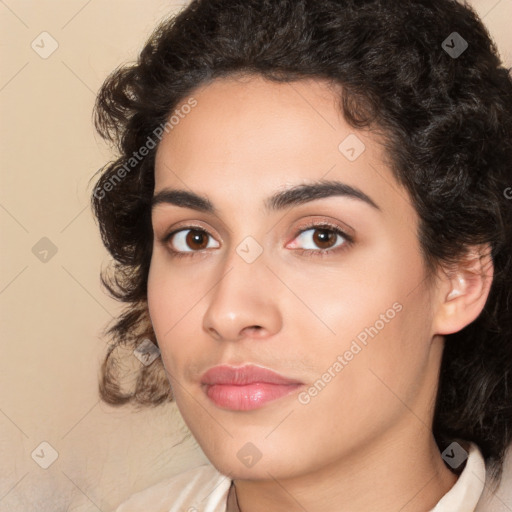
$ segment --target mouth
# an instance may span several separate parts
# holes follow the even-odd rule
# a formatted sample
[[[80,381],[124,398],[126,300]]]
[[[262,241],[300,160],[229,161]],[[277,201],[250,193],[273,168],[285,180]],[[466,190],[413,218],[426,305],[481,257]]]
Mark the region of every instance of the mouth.
[[[289,395],[304,384],[294,379],[290,379],[268,369],[253,365],[247,365],[240,367],[222,365],[211,368],[203,376],[201,382],[203,390],[208,398],[218,407],[230,410],[245,411],[256,409],[262,407],[268,403]]]

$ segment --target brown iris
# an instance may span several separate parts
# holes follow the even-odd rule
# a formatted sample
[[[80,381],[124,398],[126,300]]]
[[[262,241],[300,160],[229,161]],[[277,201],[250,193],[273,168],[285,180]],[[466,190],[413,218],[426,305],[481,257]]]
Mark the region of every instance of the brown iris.
[[[325,249],[331,247],[336,241],[337,234],[332,231],[333,230],[328,229],[316,228],[313,236],[313,240],[315,244],[321,248]]]
[[[186,242],[187,246],[195,250],[200,250],[205,248],[208,244],[208,235],[204,231],[191,229],[186,237]],[[195,247],[194,244],[198,244]]]

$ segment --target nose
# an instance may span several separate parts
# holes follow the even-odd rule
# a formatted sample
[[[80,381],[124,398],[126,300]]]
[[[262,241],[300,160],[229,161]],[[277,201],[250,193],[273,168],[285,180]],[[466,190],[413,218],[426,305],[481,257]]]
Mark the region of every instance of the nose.
[[[238,341],[246,337],[261,339],[271,336],[280,331],[282,324],[282,319],[277,296],[271,292],[277,286],[275,275],[266,267],[263,253],[256,261],[249,263],[245,262],[234,250],[232,255],[223,267],[224,271],[218,282],[208,296],[209,303],[203,318],[203,328],[210,336],[219,341]]]

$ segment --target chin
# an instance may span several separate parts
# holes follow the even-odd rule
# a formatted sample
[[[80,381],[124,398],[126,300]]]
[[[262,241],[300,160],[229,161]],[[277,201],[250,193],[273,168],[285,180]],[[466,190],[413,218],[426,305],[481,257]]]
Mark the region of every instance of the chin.
[[[212,453],[204,452],[212,465],[221,473],[233,479],[246,480],[268,480],[273,478],[288,478],[297,473],[298,467],[294,461],[272,457],[286,452],[272,448],[262,448],[260,452],[256,447],[249,442],[243,442],[229,447],[223,446],[220,453]]]

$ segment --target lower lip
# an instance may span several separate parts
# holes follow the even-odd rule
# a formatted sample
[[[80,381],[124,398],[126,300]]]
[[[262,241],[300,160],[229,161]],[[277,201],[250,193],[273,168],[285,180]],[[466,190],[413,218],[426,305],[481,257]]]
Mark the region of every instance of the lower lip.
[[[245,385],[223,385],[219,384],[211,385],[206,385],[205,391],[207,396],[218,406],[227,409],[241,411],[246,411],[256,409],[261,407],[267,403],[273,401],[290,394],[303,385],[299,384],[284,385],[259,382]]]

